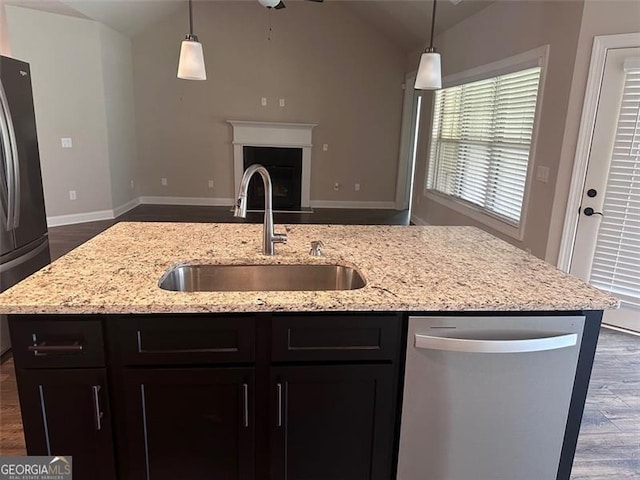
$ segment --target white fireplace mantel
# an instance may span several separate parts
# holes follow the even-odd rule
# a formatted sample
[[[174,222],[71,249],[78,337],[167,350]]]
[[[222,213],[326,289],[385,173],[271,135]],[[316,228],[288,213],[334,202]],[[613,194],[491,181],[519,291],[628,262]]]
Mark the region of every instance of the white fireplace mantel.
[[[234,162],[234,172],[235,186],[239,185],[244,171],[243,146],[269,147],[302,148],[302,172],[301,195],[301,207],[310,208],[311,151],[312,147],[312,130],[318,124],[291,123],[244,121],[228,120],[233,128]]]

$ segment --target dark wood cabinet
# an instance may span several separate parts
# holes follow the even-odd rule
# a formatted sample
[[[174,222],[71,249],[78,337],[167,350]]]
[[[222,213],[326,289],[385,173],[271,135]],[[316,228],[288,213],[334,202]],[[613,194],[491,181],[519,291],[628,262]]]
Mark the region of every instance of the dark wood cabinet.
[[[254,434],[255,430],[254,407],[255,396],[253,368],[182,368],[178,369],[126,369],[123,374],[123,398],[121,404],[126,420],[123,426],[124,458],[120,477],[129,480],[146,480],[205,479],[254,480]]]
[[[307,366],[275,367],[271,368],[272,413],[271,424],[271,480],[387,480],[391,478],[395,416],[395,375],[393,365],[328,365],[324,366]]]
[[[256,480],[392,480],[397,423],[396,411],[403,316],[389,313],[286,314],[61,316],[15,316],[10,319],[27,444],[30,455],[73,455],[74,478],[104,480],[173,480],[177,479]]]
[[[37,370],[18,370],[19,393],[28,454],[47,456],[73,456],[73,478],[83,479],[112,480],[116,478],[111,420],[106,369],[65,369]]]

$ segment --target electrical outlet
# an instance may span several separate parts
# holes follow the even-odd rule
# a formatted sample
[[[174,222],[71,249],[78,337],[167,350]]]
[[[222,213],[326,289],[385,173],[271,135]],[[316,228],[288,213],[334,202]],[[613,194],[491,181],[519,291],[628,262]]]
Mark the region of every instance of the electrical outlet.
[[[70,190],[69,193],[69,198],[71,201],[75,201],[77,199],[77,195],[75,190]]]
[[[168,184],[167,178],[161,178],[161,185],[163,186],[167,186]]]
[[[212,189],[213,187],[214,189],[214,182],[213,180],[209,180],[208,183],[208,188]]]
[[[340,187],[340,183],[339,182],[335,182],[333,187],[334,191],[339,191]]]
[[[266,107],[267,105],[267,97],[262,97],[261,100],[261,105],[262,107]]]
[[[61,144],[62,148],[72,148],[73,146],[72,138],[64,137],[65,138],[61,138]]]
[[[324,152],[328,151],[329,147],[329,145],[325,143],[324,145],[323,143],[323,151],[326,151]]]
[[[132,181],[131,179],[130,184],[131,189],[134,189],[135,188],[135,184],[133,179]]]
[[[279,98],[279,103],[280,107],[285,107],[285,100],[286,99],[282,98],[280,100]]]
[[[360,191],[360,185],[359,183],[355,183],[354,188],[354,189],[356,192]]]
[[[549,179],[549,175],[550,171],[549,167],[543,166],[538,166],[536,172],[536,180],[537,180],[544,183],[548,183]]]

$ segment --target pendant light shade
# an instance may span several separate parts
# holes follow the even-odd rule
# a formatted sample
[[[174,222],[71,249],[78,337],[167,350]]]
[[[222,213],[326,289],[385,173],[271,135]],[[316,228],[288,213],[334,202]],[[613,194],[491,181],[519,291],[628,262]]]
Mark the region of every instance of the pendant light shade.
[[[421,58],[415,83],[415,89],[426,90],[434,90],[442,88],[441,71],[441,59],[439,53],[431,52],[427,51],[421,55]]]
[[[192,9],[192,2],[189,0],[189,28],[190,32],[182,43],[181,46],[177,77],[182,79],[191,80],[206,80],[206,71],[202,44],[198,41],[198,37],[193,32]]]
[[[435,52],[433,45],[434,31],[435,27],[436,5],[436,0],[433,0],[433,6],[432,19],[430,40],[430,44],[426,51],[422,54],[417,74],[414,88],[421,90],[436,90],[442,88],[441,69],[441,59],[440,54]]]
[[[281,0],[258,0],[261,5],[268,8],[274,8],[279,4]]]

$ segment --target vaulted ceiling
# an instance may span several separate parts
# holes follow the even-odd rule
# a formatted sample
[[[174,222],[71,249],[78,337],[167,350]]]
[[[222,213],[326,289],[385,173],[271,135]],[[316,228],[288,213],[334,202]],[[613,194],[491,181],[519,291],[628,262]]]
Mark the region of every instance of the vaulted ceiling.
[[[133,36],[164,17],[184,7],[186,0],[6,0],[6,3],[66,15],[95,20],[129,36]],[[370,24],[402,49],[408,51],[424,46],[428,39],[432,5],[432,0],[324,0],[334,2],[339,1],[354,14]],[[437,17],[436,33],[443,31],[481,10],[493,2],[480,0],[439,0],[437,8]],[[233,0],[256,2],[256,8],[264,8],[259,5],[257,0]],[[286,0],[289,4],[300,0]],[[198,1],[222,1],[220,0],[194,0]]]

